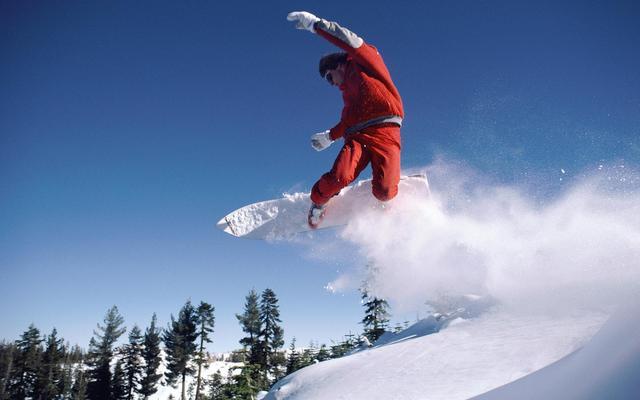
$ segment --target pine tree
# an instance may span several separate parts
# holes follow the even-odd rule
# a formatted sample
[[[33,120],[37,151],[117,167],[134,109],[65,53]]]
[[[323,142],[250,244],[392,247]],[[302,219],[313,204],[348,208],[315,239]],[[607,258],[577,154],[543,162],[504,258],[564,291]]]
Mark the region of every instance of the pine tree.
[[[27,328],[29,329],[22,334],[20,339],[16,341],[17,353],[13,368],[11,373],[9,391],[11,399],[21,400],[27,398],[32,398],[36,396],[38,373],[40,369],[42,354],[42,349],[41,345],[43,340],[40,335],[40,331],[32,324]]]
[[[286,368],[285,374],[287,375],[292,373],[298,370],[306,367],[315,363],[318,357],[319,352],[315,344],[312,342],[309,347],[305,349],[301,352],[296,349],[295,344],[295,338],[294,338],[289,349],[289,356],[287,357]],[[328,358],[328,353],[326,355]],[[326,345],[325,348],[326,353]]]
[[[243,314],[236,316],[246,336],[239,341],[243,346],[245,350],[244,362],[247,369],[253,374],[252,381],[257,383],[262,380],[262,375],[260,365],[261,356],[260,343],[261,327],[259,303],[259,296],[253,288],[245,298],[245,308]]]
[[[315,363],[318,352],[318,350],[314,344],[310,342],[310,346],[304,350],[300,359],[300,365],[299,369],[304,368]]]
[[[322,344],[320,348],[316,357],[319,363],[320,362],[328,360],[331,358],[331,354],[326,345]]]
[[[114,357],[114,346],[121,335],[125,333],[126,329],[121,327],[124,322],[124,318],[120,315],[117,307],[113,306],[107,313],[104,319],[104,325],[98,324],[89,345],[89,352],[87,361],[88,371],[88,381],[86,389],[87,397],[92,400],[110,400],[112,374],[111,376],[110,364]]]
[[[208,391],[209,393],[208,400],[227,400],[227,398],[224,394],[225,387],[225,383],[221,374],[217,370],[207,382],[206,384],[209,390]]]
[[[333,344],[331,345],[330,350],[331,359],[335,359],[343,356],[347,353],[344,350],[344,348],[341,343],[336,343],[336,342],[332,340]]]
[[[68,351],[67,352],[69,356],[69,362],[74,363],[79,363],[84,361],[86,357],[86,356],[83,350],[82,350],[77,344],[70,348],[67,344]]]
[[[256,394],[260,388],[259,383],[255,381],[254,376],[259,375],[259,371],[256,371],[256,366],[248,365],[250,366],[240,367],[240,374],[235,375],[231,374],[230,383],[226,387],[224,395],[227,399],[242,400],[254,400]]]
[[[265,289],[262,294],[260,306],[260,317],[261,329],[259,341],[260,349],[260,365],[263,372],[263,377],[268,388],[270,382],[269,375],[270,373],[277,377],[278,375],[278,369],[281,364],[277,352],[284,343],[283,337],[284,333],[279,324],[281,322],[280,317],[277,295],[270,289]]]
[[[261,331],[260,312],[258,304],[258,295],[255,290],[251,290],[249,294],[246,296],[245,309],[243,315],[236,315],[242,327],[243,333],[244,331],[247,335],[239,341],[247,350],[248,354],[246,362],[251,365],[258,365],[260,360],[259,349],[259,339]]]
[[[354,336],[350,331],[349,334],[345,335],[342,341],[338,343],[334,343],[331,347],[331,357],[333,359],[342,357],[352,350],[357,347],[357,343],[354,339],[355,335]]]
[[[287,359],[286,370],[286,374],[288,375],[300,369],[301,362],[300,358],[300,354],[297,352],[295,344],[296,344],[296,339],[294,337],[289,348],[289,354]]]
[[[64,346],[64,357],[62,369],[61,388],[60,394],[62,399],[70,399],[72,391],[73,383],[73,363],[69,360],[71,360],[71,355],[68,344]]]
[[[38,378],[37,390],[39,399],[52,399],[61,394],[64,389],[63,371],[61,366],[65,357],[64,350],[64,340],[57,337],[57,330],[54,328],[46,340],[46,347],[42,358],[42,362]]]
[[[126,390],[126,394],[125,398],[128,400],[133,400],[134,396],[134,392],[138,392],[144,366],[142,365],[143,340],[142,333],[136,324],[129,333],[129,343],[123,347],[122,353],[123,359],[123,363],[122,367],[124,376],[124,386]]]
[[[195,395],[195,400],[200,400],[200,392],[202,372],[202,368],[208,360],[207,359],[204,344],[213,342],[210,336],[213,332],[215,323],[214,312],[215,308],[209,304],[204,302],[201,302],[197,310],[197,317],[198,329],[197,333],[200,339],[199,348],[196,357],[196,362],[198,366]]]
[[[190,399],[195,399],[196,383],[193,381],[192,381],[188,384],[186,394],[187,397],[186,398],[192,400]]]
[[[361,289],[362,295],[363,305],[365,308],[365,316],[361,322],[365,326],[364,335],[372,344],[385,332],[389,322],[389,306],[386,300],[375,297],[370,297],[366,289]]]
[[[166,352],[167,369],[165,373],[166,380],[169,385],[175,386],[178,380],[181,379],[181,400],[185,400],[186,396],[186,376],[193,375],[194,371],[190,364],[196,352],[196,346],[195,341],[197,337],[196,327],[197,317],[195,310],[190,301],[188,301],[181,310],[177,321],[171,315],[171,322],[168,327],[163,336]]]
[[[81,368],[77,368],[75,372],[74,381],[72,388],[71,395],[71,400],[87,400],[87,380],[84,372]]]
[[[123,366],[122,360],[118,360],[115,366],[113,374],[111,381],[111,388],[110,388],[112,400],[123,400],[127,399],[127,385],[125,372]]]
[[[0,400],[5,400],[9,399],[9,386],[11,374],[14,367],[14,361],[17,357],[17,348],[14,343],[6,343],[3,341],[0,345]]]
[[[78,365],[84,365],[86,360],[83,350],[77,345],[72,346],[67,342],[64,347],[63,375],[61,385],[61,398],[66,400],[78,398],[81,400],[86,397],[86,382],[81,366],[79,369]],[[76,387],[78,382],[80,384],[80,388]],[[77,388],[81,392],[74,392]],[[81,377],[80,381],[77,380]]]
[[[138,392],[145,400],[149,397],[157,392],[157,384],[162,375],[158,373],[158,369],[161,362],[161,354],[160,345],[161,339],[159,330],[156,326],[157,320],[156,314],[153,314],[152,320],[150,326],[146,329],[144,337],[144,345],[142,355],[144,362],[143,376],[140,381],[140,386]]]

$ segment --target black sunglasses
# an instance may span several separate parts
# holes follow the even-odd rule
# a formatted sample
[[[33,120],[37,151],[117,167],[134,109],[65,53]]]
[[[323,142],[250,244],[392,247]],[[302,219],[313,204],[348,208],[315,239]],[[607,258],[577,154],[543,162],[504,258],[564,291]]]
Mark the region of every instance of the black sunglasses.
[[[331,71],[327,71],[324,78],[332,85],[334,84],[332,74],[331,76]]]

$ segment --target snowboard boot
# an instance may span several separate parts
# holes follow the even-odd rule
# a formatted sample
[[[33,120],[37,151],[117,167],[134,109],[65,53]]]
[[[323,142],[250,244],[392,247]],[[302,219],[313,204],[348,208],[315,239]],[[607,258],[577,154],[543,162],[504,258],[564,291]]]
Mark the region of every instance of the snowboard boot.
[[[308,224],[311,229],[316,229],[324,217],[325,213],[325,205],[317,205],[313,202],[308,214]]]

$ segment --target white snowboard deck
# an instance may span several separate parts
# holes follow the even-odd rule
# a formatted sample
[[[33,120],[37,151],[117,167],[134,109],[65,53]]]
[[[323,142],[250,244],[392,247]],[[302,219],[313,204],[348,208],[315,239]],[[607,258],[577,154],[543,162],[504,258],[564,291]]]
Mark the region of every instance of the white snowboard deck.
[[[217,227],[227,233],[237,237],[255,239],[276,240],[289,238],[299,233],[306,232],[311,230],[307,223],[307,216],[311,203],[308,193],[285,194],[282,198],[254,203],[238,209],[228,214],[217,223]],[[380,202],[371,194],[371,179],[360,181],[344,189],[327,203],[326,214],[320,225],[320,229],[346,225],[350,218],[360,210],[378,207]],[[429,194],[429,188],[427,179],[425,175],[402,176],[400,180],[398,198],[408,194]]]

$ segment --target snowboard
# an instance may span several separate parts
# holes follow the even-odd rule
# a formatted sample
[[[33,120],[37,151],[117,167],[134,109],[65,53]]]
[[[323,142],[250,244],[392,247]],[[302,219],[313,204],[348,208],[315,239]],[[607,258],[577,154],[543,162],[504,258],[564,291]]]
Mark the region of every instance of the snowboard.
[[[304,232],[312,231],[307,222],[307,216],[311,203],[309,193],[296,193],[292,194],[284,194],[282,198],[258,202],[244,206],[228,214],[217,223],[217,228],[233,236],[250,239],[271,240],[287,239]],[[379,207],[380,202],[371,194],[371,179],[366,179],[346,187],[337,195],[332,198],[327,204],[324,218],[316,229],[326,229],[346,225],[350,219],[360,211]],[[409,194],[429,196],[429,188],[426,175],[401,176],[399,187],[398,199]]]

